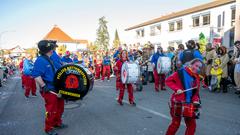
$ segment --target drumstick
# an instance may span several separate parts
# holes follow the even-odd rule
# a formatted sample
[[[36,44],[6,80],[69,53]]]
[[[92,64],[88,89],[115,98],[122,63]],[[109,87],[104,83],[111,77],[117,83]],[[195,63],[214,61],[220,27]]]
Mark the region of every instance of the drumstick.
[[[178,95],[184,93],[188,91],[190,91],[197,88],[197,86],[195,87],[184,90],[183,91],[182,93],[175,93]]]

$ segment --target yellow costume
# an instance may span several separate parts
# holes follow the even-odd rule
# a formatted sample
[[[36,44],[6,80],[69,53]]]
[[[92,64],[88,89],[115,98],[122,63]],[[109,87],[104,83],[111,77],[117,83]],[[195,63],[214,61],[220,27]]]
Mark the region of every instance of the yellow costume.
[[[221,79],[223,72],[222,68],[220,67],[221,63],[220,59],[218,58],[214,60],[214,62],[213,67],[212,67],[210,72],[212,76],[211,84],[212,89],[214,90],[215,88],[220,89],[220,85]],[[216,79],[217,79],[216,81],[212,81],[212,80]]]

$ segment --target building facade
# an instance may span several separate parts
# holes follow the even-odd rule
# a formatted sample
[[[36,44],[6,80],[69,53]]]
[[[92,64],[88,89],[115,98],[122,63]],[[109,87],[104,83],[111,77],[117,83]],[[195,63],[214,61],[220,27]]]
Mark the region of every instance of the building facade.
[[[149,41],[155,45],[161,45],[165,50],[168,46],[172,46],[176,47],[180,43],[184,44],[191,39],[197,41],[199,40],[199,34],[203,33],[208,41],[214,44],[221,44],[227,47],[231,47],[233,45],[234,39],[235,11],[236,12],[236,0],[219,0],[208,3],[194,7],[181,11],[172,13],[137,25],[131,27],[126,29],[132,37],[133,42],[136,43],[144,44]]]

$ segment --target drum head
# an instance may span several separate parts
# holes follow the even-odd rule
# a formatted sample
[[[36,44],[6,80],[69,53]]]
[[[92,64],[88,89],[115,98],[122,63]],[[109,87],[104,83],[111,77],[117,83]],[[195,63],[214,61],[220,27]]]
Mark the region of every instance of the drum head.
[[[128,73],[127,62],[126,62],[124,63],[123,64],[121,70],[121,78],[123,84],[124,82],[124,85],[127,81],[128,77]]]
[[[157,72],[160,73],[161,71],[162,66],[161,68],[162,65],[161,64],[162,59],[161,61],[161,57],[159,57],[157,63]]]
[[[86,71],[81,67],[76,65],[71,64],[67,64],[69,65],[66,65],[57,70],[57,71],[54,78],[54,84],[56,89],[58,93],[62,95],[63,98],[69,100],[73,100],[71,101],[82,99],[88,92],[90,85],[90,81]]]

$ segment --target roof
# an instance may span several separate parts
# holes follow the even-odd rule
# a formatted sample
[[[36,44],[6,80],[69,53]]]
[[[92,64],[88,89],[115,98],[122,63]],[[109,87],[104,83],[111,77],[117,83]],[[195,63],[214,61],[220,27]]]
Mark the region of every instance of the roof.
[[[68,35],[64,32],[58,27],[55,25],[51,31],[43,38],[46,40],[56,40],[58,42],[74,42],[74,40]]]
[[[162,16],[158,18],[152,19],[154,20],[147,21],[137,25],[130,27],[124,30],[126,30],[126,31],[142,27],[148,25],[149,25],[163,21],[178,17],[189,14],[205,10],[216,7],[224,5],[235,2],[237,0],[217,0],[204,4],[197,6],[191,8],[176,12],[174,12],[170,14]]]

